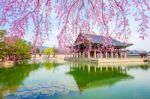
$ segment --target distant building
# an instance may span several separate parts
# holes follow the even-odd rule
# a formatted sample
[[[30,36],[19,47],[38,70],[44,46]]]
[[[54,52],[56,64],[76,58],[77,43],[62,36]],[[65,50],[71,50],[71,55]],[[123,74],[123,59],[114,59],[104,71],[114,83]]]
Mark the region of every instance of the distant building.
[[[150,52],[145,51],[133,50],[128,50],[127,53],[128,56],[131,57],[138,57],[145,58],[150,55]]]
[[[96,58],[116,58],[114,57],[119,58],[119,57],[121,58],[126,57],[127,53],[126,48],[132,45],[133,44],[123,43],[115,39],[111,38],[107,38],[103,36],[92,34],[88,34],[80,33],[75,41],[74,45],[71,48],[70,46],[71,57],[75,58],[82,57],[91,58],[89,57]]]

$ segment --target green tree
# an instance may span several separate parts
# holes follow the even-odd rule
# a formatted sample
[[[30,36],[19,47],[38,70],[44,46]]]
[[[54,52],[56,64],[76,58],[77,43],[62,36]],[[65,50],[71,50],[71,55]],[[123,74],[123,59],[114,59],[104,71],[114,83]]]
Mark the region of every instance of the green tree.
[[[30,59],[31,55],[31,48],[27,43],[26,41],[22,40],[17,40],[15,43],[15,51],[16,49],[15,54],[18,58],[21,58],[21,60],[24,59]]]
[[[3,42],[4,40],[5,34],[6,36],[6,30],[0,30],[0,42]]]
[[[0,58],[3,62],[5,60],[8,54],[8,49],[5,43],[3,42],[4,43],[0,42]]]
[[[44,54],[48,55],[48,58],[51,57],[49,56],[54,54],[54,49],[52,48],[47,48],[44,50]]]
[[[11,36],[9,39],[8,37],[7,47],[8,45],[8,53],[9,59],[14,60],[16,62],[20,61],[18,60],[24,60],[32,58],[31,57],[31,46],[25,41],[21,39],[19,39],[17,38],[12,41],[12,40],[10,41],[8,40],[13,38]]]
[[[7,46],[4,41],[4,40],[6,33],[6,31],[4,30],[0,30],[0,60],[4,61],[7,55],[7,49],[8,51]]]

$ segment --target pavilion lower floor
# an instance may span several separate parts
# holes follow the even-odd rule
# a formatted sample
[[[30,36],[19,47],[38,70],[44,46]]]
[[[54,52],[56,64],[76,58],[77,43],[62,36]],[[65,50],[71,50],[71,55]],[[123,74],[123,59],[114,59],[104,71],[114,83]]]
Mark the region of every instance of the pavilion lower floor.
[[[92,51],[84,52],[80,51],[82,52],[79,51],[78,52],[74,52],[70,53],[70,58],[126,58],[127,56],[126,51],[114,52],[106,52]]]

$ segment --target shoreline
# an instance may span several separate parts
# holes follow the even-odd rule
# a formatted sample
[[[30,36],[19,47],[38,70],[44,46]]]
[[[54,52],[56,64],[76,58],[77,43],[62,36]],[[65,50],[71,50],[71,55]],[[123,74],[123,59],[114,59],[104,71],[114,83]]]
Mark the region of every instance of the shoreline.
[[[133,57],[121,58],[123,59],[119,58],[89,58],[91,59],[85,58],[69,58],[69,55],[57,55],[54,57],[53,58],[51,54],[50,58],[48,58],[48,55],[40,55],[42,56],[36,55],[36,59],[33,54],[32,57],[29,61],[29,63],[38,62],[52,61],[53,62],[64,63],[65,61],[68,62],[66,61],[73,62],[89,62],[87,63],[92,62],[102,64],[113,64],[113,65],[117,64],[115,65],[120,64],[135,64],[139,63],[137,64],[149,63],[150,61],[150,56],[149,56],[146,58],[140,58],[139,56],[137,57],[131,56]],[[4,62],[0,62],[0,68],[10,68],[14,66],[14,62],[12,61],[6,61]]]

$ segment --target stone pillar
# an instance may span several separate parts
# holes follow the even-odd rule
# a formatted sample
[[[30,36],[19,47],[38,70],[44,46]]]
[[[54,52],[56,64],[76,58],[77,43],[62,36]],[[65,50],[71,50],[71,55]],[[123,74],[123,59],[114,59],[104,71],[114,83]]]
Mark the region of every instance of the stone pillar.
[[[127,53],[125,51],[124,56],[125,59],[127,57]]]
[[[74,53],[72,51],[71,56],[72,59],[74,54]]]
[[[73,53],[71,53],[66,57],[70,56],[68,57],[71,58],[71,54]]]
[[[120,56],[122,60],[122,52],[120,52]]]
[[[72,58],[74,58],[74,51],[72,54]]]
[[[76,53],[74,51],[74,58],[76,58]]]
[[[79,52],[79,58],[81,58],[81,52]]]
[[[96,50],[94,50],[94,58],[96,58]]]
[[[83,58],[85,58],[85,52],[83,52],[82,55]]]
[[[111,58],[113,58],[113,52],[111,52]]]
[[[80,57],[78,55],[78,51],[76,54],[76,58]]]
[[[70,58],[73,58],[73,53],[70,53]]]
[[[114,53],[116,54],[116,58],[118,58],[118,52]]]
[[[88,51],[88,57],[90,60],[90,51]]]
[[[100,58],[103,58],[102,52],[100,52]]]
[[[108,52],[105,53],[106,57],[107,59],[108,57]]]

